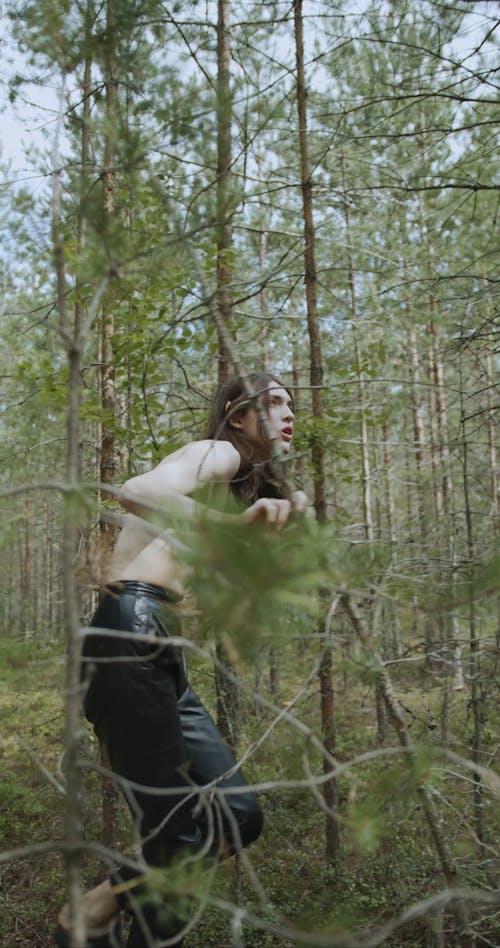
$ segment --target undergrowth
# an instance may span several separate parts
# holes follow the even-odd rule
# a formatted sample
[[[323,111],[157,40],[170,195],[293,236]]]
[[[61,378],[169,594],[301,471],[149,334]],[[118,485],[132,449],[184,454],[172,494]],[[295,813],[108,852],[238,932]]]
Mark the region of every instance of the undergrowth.
[[[283,933],[283,928],[334,935],[382,925],[410,905],[443,890],[444,884],[415,785],[392,733],[386,737],[387,756],[372,756],[346,770],[339,780],[342,851],[335,864],[325,862],[325,818],[319,801],[308,787],[284,788],[280,781],[304,781],[308,773],[321,774],[322,761],[312,739],[283,719],[262,744],[258,741],[276,714],[254,702],[249,691],[242,704],[242,749],[258,742],[244,769],[250,782],[276,781],[278,786],[261,794],[266,823],[263,835],[237,865],[233,859],[216,870],[202,918],[186,939],[186,948],[223,948],[243,944],[249,948],[288,948],[301,941]],[[52,848],[0,863],[0,945],[4,948],[51,947],[56,916],[65,898],[64,865],[57,846],[63,838],[64,808],[62,750],[64,676],[64,650],[60,643],[5,642],[0,647],[3,682],[0,697],[2,766],[0,772],[0,834],[3,854],[14,848],[52,843]],[[437,679],[433,687],[414,673],[406,681],[402,673],[397,684],[414,740],[418,746],[417,777],[432,786],[445,833],[454,851],[462,884],[484,889],[498,888],[498,864],[493,846],[500,824],[495,800],[484,794],[487,843],[480,849],[474,837],[471,782],[439,757],[442,682]],[[372,689],[357,678],[355,667],[342,668],[336,679],[337,756],[341,764],[377,750]],[[282,681],[287,684],[273,702],[320,738],[318,680],[295,702],[313,661],[311,651],[292,642],[282,651]],[[429,914],[397,928],[381,943],[389,948],[438,945],[433,932],[437,916]],[[101,837],[101,789],[98,775],[88,771],[81,780],[86,839],[99,841]],[[469,714],[467,693],[452,694],[453,717],[449,743],[467,757]],[[478,909],[471,915],[484,945],[500,945],[500,917],[491,910]],[[210,666],[198,660],[192,662],[193,685],[210,707],[213,702],[213,680]],[[105,869],[95,857],[86,857],[83,868],[85,884],[91,886],[104,877]],[[244,919],[236,924],[226,905],[238,905],[259,917],[264,927],[258,929]],[[130,821],[124,805],[121,811],[119,848],[131,847]],[[84,753],[97,759],[96,739],[88,730]],[[488,723],[492,736],[499,731],[495,711],[490,711]],[[243,676],[250,686],[255,669],[248,668]],[[272,699],[265,683],[260,689],[267,702]],[[443,930],[451,930],[452,922],[446,915]],[[451,933],[446,944],[455,944]]]

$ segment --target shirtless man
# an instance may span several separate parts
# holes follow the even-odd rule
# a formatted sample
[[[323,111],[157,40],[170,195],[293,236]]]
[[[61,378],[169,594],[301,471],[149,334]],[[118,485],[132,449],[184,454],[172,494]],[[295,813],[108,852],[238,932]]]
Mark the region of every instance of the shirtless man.
[[[168,643],[168,637],[182,635],[178,603],[184,594],[187,572],[168,535],[152,528],[145,518],[156,508],[195,522],[202,508],[192,495],[207,485],[219,485],[246,506],[238,515],[203,508],[203,514],[216,521],[231,520],[247,527],[259,520],[275,531],[284,528],[293,510],[304,511],[307,502],[304,492],[296,492],[290,500],[285,498],[269,464],[274,440],[285,455],[289,451],[293,435],[293,403],[289,391],[271,374],[250,376],[256,392],[261,394],[267,417],[267,435],[239,377],[231,378],[215,392],[206,438],[187,445],[163,460],[155,469],[126,481],[119,498],[128,513],[112,557],[106,592],[90,625],[97,631],[87,634],[83,651],[86,674],[84,705],[86,715],[105,744],[113,771],[133,783],[133,811],[139,814],[144,865],[133,870],[123,865],[112,871],[111,878],[84,895],[89,948],[109,948],[120,944],[115,923],[122,908],[134,916],[126,948],[146,948],[156,936],[182,946],[182,922],[172,913],[166,919],[164,903],[145,893],[141,876],[148,866],[167,866],[179,851],[200,851],[227,856],[254,841],[262,830],[262,814],[258,801],[247,785],[229,750],[201,702],[189,686],[184,656],[179,648]],[[59,916],[55,939],[59,946],[69,945],[70,914],[66,904]],[[215,781],[219,796],[200,793],[201,806],[192,815],[199,798],[192,786],[200,788]],[[99,634],[100,630],[123,631],[124,637]],[[158,789],[169,791],[163,797]]]

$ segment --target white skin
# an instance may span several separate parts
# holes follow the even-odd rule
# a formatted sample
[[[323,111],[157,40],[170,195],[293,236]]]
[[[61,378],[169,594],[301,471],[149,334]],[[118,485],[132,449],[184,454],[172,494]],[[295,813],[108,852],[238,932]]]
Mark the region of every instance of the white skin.
[[[248,526],[260,521],[273,530],[282,530],[294,509],[303,513],[307,504],[307,497],[303,491],[294,492],[291,500],[263,498],[256,501],[240,514],[230,515],[203,507],[189,496],[195,491],[206,484],[226,485],[228,492],[231,480],[237,474],[241,460],[237,449],[228,441],[202,440],[188,444],[167,457],[154,469],[127,481],[121,490],[120,501],[128,512],[125,523],[117,542],[111,563],[108,581],[133,580],[155,584],[183,596],[186,570],[177,560],[165,536],[152,537],[151,530],[141,517],[145,510],[168,509],[193,519],[201,512],[220,522],[230,520]],[[270,432],[284,454],[288,453],[293,435],[293,415],[291,399],[287,391],[276,383],[269,383],[268,421]],[[104,934],[119,910],[108,880],[84,895],[89,937]],[[263,434],[256,411],[252,407],[239,412],[228,403],[226,408],[234,428],[239,429],[259,460],[265,460],[270,456],[271,446]],[[69,907],[66,903],[59,916],[59,922],[66,929],[70,924]]]
[[[237,474],[241,461],[239,453],[229,441],[201,440],[188,444],[167,457],[154,469],[129,480],[124,484],[120,496],[121,503],[129,512],[115,548],[107,581],[131,580],[149,582],[163,587],[178,595],[183,595],[186,570],[176,558],[165,536],[153,536],[141,516],[149,509],[168,510],[194,520],[199,512],[217,521],[235,520],[247,526],[258,521],[266,523],[270,528],[280,530],[285,526],[293,509],[303,511],[308,503],[305,494],[300,491],[291,496],[293,500],[261,498],[239,515],[228,515],[202,507],[190,495],[200,488],[209,484],[225,485],[228,492],[231,480]],[[269,401],[268,418],[269,428],[283,453],[288,453],[293,435],[293,415],[291,399],[287,390],[272,382],[269,386]],[[264,460],[269,457],[271,446],[262,433],[257,414],[253,408],[233,412],[229,402],[225,409],[230,413],[230,423],[243,434],[258,460]]]

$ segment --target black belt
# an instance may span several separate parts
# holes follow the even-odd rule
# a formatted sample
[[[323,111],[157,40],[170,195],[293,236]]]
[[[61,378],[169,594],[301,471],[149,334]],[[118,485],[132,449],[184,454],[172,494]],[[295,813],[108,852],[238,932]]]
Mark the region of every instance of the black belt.
[[[127,580],[121,580],[107,584],[106,591],[112,595],[128,594],[133,595],[147,595],[159,600],[164,601],[179,602],[182,597],[159,586],[141,581]]]

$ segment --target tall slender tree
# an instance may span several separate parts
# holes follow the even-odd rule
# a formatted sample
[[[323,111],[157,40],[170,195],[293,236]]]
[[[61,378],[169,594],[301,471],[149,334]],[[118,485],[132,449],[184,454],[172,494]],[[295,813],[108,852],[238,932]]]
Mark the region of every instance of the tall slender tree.
[[[325,465],[324,450],[321,439],[321,426],[324,418],[323,403],[323,361],[317,303],[317,279],[315,249],[315,233],[313,207],[313,189],[309,160],[308,135],[307,95],[304,60],[304,40],[302,0],[294,0],[294,19],[300,171],[304,228],[304,249],[305,289],[310,361],[310,377],[313,417],[316,428],[313,434],[311,454],[313,470],[314,508],[318,523],[325,524],[327,517]],[[321,699],[321,717],[325,749],[329,757],[325,755],[323,763],[325,772],[330,769],[330,759],[334,756],[336,743],[332,670],[332,644],[327,640],[322,654],[319,674]],[[326,809],[326,858],[331,861],[337,858],[340,845],[338,814],[338,791],[336,779],[331,777],[325,781],[323,789]]]

